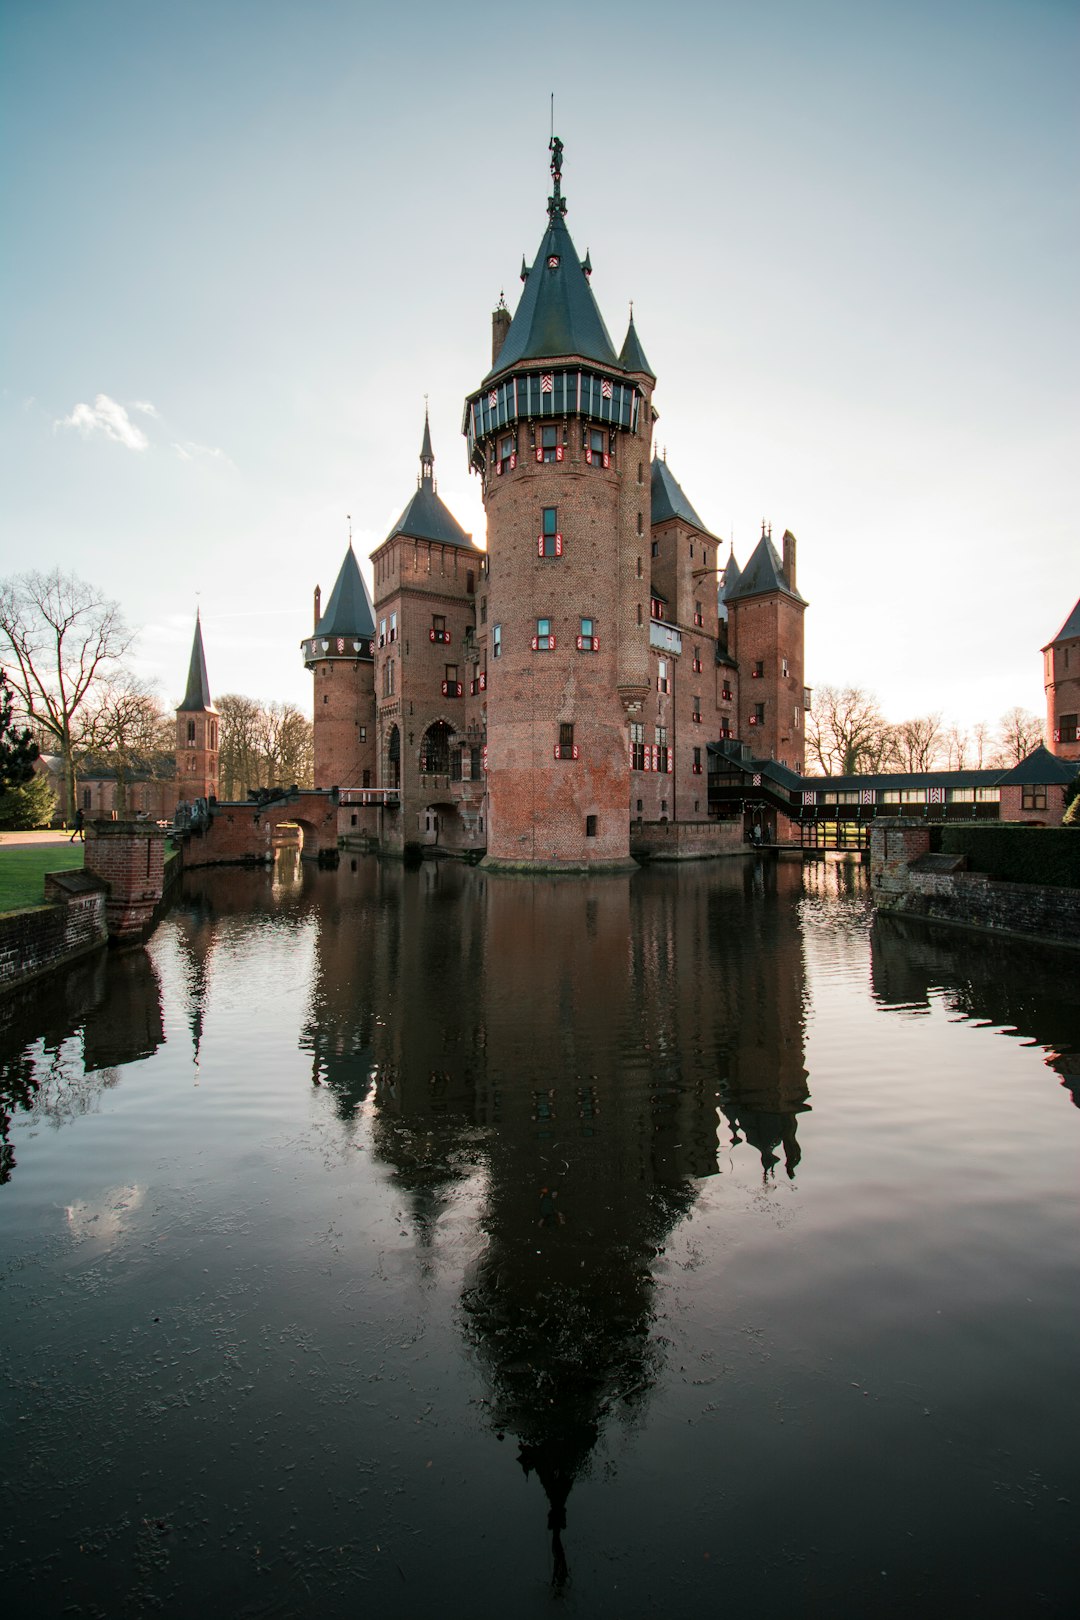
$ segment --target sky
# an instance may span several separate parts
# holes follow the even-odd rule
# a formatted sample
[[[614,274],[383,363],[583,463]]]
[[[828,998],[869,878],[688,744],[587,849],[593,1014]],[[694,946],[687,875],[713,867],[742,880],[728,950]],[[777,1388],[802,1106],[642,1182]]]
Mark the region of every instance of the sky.
[[[797,535],[809,683],[867,687],[894,721],[933,710],[966,727],[1018,705],[1043,712],[1041,651],[1080,597],[1077,281],[1080,4],[1072,0],[796,0],[500,8],[417,0],[408,6],[327,0],[5,1],[0,10],[0,309],[0,575],[59,565],[115,596],[138,633],[136,665],[174,706],[183,691],[196,606],[202,615],[212,691],[312,705],[298,644],[310,628],[314,586],[330,590],[352,533],[364,569],[414,491],[427,397],[440,494],[465,528],[483,540],[483,508],[461,434],[462,404],[490,367],[490,316],[501,290],[516,308],[522,253],[531,263],[546,225],[550,96],[562,141],[569,227],[617,349],[630,308],[658,382],[656,444],[706,524],[744,564],[765,522]]]

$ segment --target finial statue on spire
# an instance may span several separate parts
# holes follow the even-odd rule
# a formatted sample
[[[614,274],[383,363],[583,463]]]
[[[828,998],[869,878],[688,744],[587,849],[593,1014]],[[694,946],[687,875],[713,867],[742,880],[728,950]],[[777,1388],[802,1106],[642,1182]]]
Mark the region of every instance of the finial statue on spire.
[[[553,134],[549,142],[549,149],[552,154],[550,166],[554,185],[553,194],[548,200],[548,210],[550,219],[554,222],[556,215],[564,216],[567,210],[567,204],[561,193],[563,142]]]

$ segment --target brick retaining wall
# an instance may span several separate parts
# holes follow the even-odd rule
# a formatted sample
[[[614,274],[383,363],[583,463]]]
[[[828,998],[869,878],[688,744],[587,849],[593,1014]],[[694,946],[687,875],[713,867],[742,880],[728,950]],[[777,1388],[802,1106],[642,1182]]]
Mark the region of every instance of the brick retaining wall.
[[[660,861],[672,861],[748,853],[741,822],[631,822],[631,853],[636,857]]]
[[[48,874],[45,880],[46,903],[0,915],[0,992],[22,984],[107,945],[106,886],[79,872]]]
[[[1011,936],[1080,946],[1080,890],[1044,885],[1010,883],[958,869],[964,857],[930,855],[930,829],[908,821],[877,821],[873,827],[871,849],[871,892],[876,909]]]

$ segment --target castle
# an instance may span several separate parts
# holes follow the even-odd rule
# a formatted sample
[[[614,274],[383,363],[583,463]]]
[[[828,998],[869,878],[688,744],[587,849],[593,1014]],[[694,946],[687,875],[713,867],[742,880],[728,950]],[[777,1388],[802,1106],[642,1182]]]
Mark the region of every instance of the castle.
[[[417,488],[386,540],[373,552],[374,598],[369,595],[350,546],[324,610],[317,590],[313,631],[301,650],[314,680],[315,787],[342,789],[347,831],[375,831],[382,847],[430,842],[458,852],[485,851],[488,864],[513,868],[616,869],[630,865],[631,823],[697,827],[708,844],[708,744],[748,737],[755,753],[801,774],[804,756],[803,598],[797,589],[795,536],[785,532],[779,552],[766,525],[744,570],[727,559],[652,443],[654,376],[632,317],[617,353],[593,295],[591,259],[580,260],[565,223],[561,141],[551,140],[553,187],[545,229],[513,317],[501,298],[492,320],[491,367],[464,405],[469,464],[481,479],[487,522],[486,551],[463,530],[438,495],[429,425],[425,418]]]
[[[1011,770],[928,772],[839,779],[804,778],[804,726],[811,696],[804,683],[803,597],[798,590],[795,537],[786,531],[778,549],[767,524],[743,569],[707,528],[652,442],[654,378],[632,316],[617,354],[591,289],[591,259],[580,260],[565,223],[561,142],[554,137],[546,226],[513,316],[501,297],[492,317],[491,368],[465,402],[463,429],[487,515],[487,549],[475,545],[438,495],[430,428],[425,414],[417,487],[385,541],[373,551],[374,597],[367,591],[351,542],[325,607],[316,587],[312,633],[301,646],[313,679],[314,788],[336,791],[338,835],[401,854],[409,844],[432,845],[512,869],[615,869],[629,867],[632,853],[705,854],[741,847],[744,834],[819,847],[864,840],[872,817],[919,804],[926,815],[1061,820],[1057,793],[1080,756],[1080,602],[1043,652],[1049,746]],[[132,780],[128,807],[143,814],[170,816],[177,800],[215,799],[218,781],[219,718],[211,697],[198,618],[185,696],[177,712],[175,783]],[[83,776],[80,805],[88,815],[115,811],[117,783],[104,771]]]

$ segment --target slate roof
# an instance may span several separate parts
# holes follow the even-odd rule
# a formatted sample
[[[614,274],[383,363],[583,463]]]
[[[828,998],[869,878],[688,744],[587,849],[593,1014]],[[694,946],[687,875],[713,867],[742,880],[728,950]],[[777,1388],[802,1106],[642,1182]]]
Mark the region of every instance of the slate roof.
[[[656,375],[647,360],[637,334],[632,312],[631,313],[627,331],[619,357],[620,365],[629,372],[642,373],[655,380]]]
[[[1070,761],[1054,755],[1041,743],[1026,758],[997,778],[1000,785],[1038,785],[1042,786],[1070,782],[1080,771],[1080,767],[1075,760]]]
[[[718,588],[718,599],[721,606],[725,603],[729,593],[735,589],[741,577],[741,571],[735,557],[732,545],[723,573],[723,579]]]
[[[386,539],[401,534],[411,538],[458,546],[479,552],[470,535],[464,531],[437,494],[433,470],[434,456],[427,412],[420,455],[421,474],[417,489]]]
[[[681,487],[669,470],[666,461],[654,457],[651,469],[651,521],[653,525],[672,519],[680,519],[705,534],[710,533],[689,501]]]
[[[805,600],[798,591],[789,585],[784,574],[782,562],[769,535],[763,534],[734,587],[723,590],[725,602],[752,596],[779,591],[805,606]]]
[[[1046,646],[1050,646],[1065,640],[1080,637],[1080,599],[1057,634]]]
[[[332,637],[371,638],[375,632],[374,614],[370,596],[360,571],[351,542],[329,599],[314,631],[315,637]]]
[[[216,713],[210,694],[201,629],[201,619],[198,611],[185,694],[178,712],[205,712]]]
[[[607,368],[622,369],[563,217],[556,211],[550,218],[533,266],[528,272],[522,295],[496,362],[488,377],[496,376],[518,362],[568,356],[581,356]],[[550,259],[557,259],[556,268],[549,268]]]

